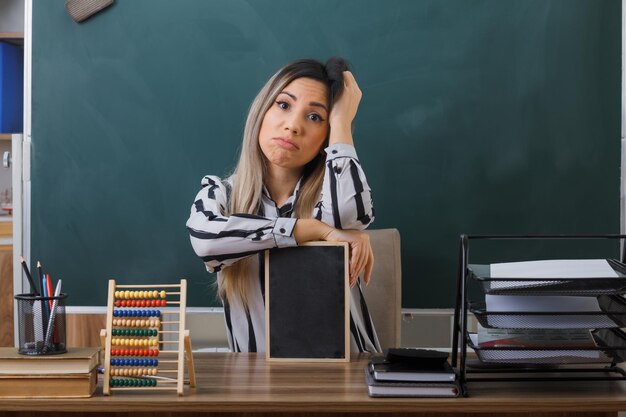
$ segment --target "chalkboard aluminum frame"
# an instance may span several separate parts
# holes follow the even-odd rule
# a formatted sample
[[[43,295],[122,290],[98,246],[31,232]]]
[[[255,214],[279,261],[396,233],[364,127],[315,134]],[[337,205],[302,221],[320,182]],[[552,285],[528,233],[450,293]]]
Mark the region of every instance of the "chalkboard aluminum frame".
[[[292,358],[278,357],[271,356],[270,341],[270,285],[269,281],[270,273],[270,250],[265,251],[265,286],[266,290],[265,299],[265,320],[266,360],[273,362],[336,362],[345,363],[350,361],[350,297],[349,274],[349,247],[347,243],[317,241],[304,243],[298,246],[328,246],[343,247],[344,259],[344,308],[343,312],[344,332],[344,354],[342,358],[318,358],[296,357]]]

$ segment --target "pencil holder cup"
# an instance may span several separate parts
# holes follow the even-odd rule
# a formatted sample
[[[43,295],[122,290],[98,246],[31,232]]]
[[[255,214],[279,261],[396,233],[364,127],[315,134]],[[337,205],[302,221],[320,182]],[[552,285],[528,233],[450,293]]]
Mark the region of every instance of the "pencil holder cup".
[[[60,295],[47,297],[30,294],[15,295],[17,310],[19,334],[18,343],[18,353],[26,355],[44,355],[66,353],[66,330],[65,301],[68,294],[61,293]]]

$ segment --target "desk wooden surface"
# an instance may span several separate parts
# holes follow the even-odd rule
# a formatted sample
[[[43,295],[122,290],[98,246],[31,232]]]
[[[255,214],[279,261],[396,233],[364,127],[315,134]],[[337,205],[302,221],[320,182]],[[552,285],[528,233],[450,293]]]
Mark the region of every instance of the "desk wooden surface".
[[[195,355],[197,386],[194,390],[187,386],[183,398],[173,393],[138,391],[121,391],[104,398],[100,385],[94,397],[85,399],[0,399],[0,415],[37,415],[45,410],[47,415],[64,415],[68,412],[93,413],[110,413],[129,416],[166,415],[173,413],[222,415],[228,413],[264,415],[279,413],[286,415],[311,415],[316,413],[340,415],[369,413],[369,417],[379,415],[430,415],[437,413],[460,415],[497,415],[505,414],[566,416],[616,415],[618,410],[626,410],[626,382],[601,382],[537,383],[471,383],[469,398],[394,398],[374,399],[367,396],[363,370],[368,358],[364,356],[353,358],[349,364],[303,364],[267,363],[261,354],[204,353]]]

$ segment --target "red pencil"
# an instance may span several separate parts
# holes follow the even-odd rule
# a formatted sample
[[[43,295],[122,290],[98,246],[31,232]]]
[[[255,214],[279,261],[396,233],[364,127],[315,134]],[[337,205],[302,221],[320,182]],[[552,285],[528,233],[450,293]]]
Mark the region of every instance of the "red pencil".
[[[51,281],[51,279],[49,274],[45,274],[44,276],[46,281],[46,285],[48,296],[49,297],[53,297],[54,293],[53,292],[53,287]],[[48,300],[50,311],[52,311],[53,303],[53,301],[54,300],[50,299]]]

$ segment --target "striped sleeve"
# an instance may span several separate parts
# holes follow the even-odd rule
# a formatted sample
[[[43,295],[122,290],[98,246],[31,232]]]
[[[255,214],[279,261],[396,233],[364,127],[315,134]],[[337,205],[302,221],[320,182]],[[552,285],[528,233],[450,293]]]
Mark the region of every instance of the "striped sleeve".
[[[236,214],[225,216],[227,204],[227,190],[222,180],[215,176],[205,176],[202,180],[202,188],[192,204],[190,216],[186,224],[194,251],[205,263],[209,272],[216,272],[225,266],[228,266],[243,258],[274,247],[282,247],[297,246],[293,233],[296,219],[290,218],[267,218],[262,216],[246,214]]]
[[[336,228],[345,229],[353,229],[364,230],[374,219],[374,211],[371,196],[371,191],[364,172],[357,157],[354,146],[346,144],[335,144],[326,148],[326,169],[322,191],[321,201],[317,205],[314,213],[314,217]]]

